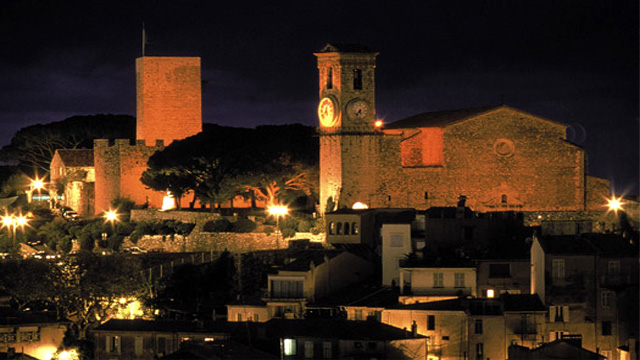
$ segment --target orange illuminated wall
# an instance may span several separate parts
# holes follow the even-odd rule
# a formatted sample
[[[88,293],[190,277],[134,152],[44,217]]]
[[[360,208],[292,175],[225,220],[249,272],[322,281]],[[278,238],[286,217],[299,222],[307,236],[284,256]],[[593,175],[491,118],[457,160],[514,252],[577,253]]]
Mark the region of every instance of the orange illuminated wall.
[[[404,139],[401,144],[401,151],[402,167],[439,166],[443,165],[443,128],[421,128],[420,130]]]
[[[136,59],[137,99],[137,139],[145,141],[146,145],[151,146],[155,145],[157,140],[163,140],[166,147],[174,140],[180,140],[194,135],[202,131],[200,57],[153,57],[147,56]]]

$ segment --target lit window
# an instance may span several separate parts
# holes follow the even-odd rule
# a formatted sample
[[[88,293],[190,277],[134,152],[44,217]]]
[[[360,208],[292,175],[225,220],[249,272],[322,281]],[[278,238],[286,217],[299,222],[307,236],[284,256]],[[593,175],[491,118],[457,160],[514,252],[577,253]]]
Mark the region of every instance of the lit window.
[[[334,222],[330,222],[329,225],[329,234],[332,235],[334,234],[335,230],[335,224]]]
[[[283,347],[284,355],[288,356],[295,355],[296,355],[296,340],[294,339],[284,339],[283,343]]]
[[[494,298],[495,296],[495,290],[493,289],[487,289],[487,298]]]
[[[356,222],[353,222],[351,226],[351,234],[353,235],[357,235],[359,233],[358,228]]]

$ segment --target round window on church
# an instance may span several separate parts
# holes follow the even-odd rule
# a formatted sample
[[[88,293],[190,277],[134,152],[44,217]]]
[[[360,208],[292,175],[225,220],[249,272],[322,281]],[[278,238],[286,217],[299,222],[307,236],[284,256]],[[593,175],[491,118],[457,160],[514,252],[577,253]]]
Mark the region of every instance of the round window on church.
[[[494,143],[493,147],[495,152],[498,156],[506,157],[509,157],[513,155],[515,148],[513,142],[507,139],[499,139]]]

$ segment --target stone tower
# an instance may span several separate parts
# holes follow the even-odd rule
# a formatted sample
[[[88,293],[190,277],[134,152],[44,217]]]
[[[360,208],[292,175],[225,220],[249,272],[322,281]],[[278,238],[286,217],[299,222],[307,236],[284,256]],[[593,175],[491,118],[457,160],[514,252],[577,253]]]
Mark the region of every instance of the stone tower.
[[[339,207],[351,207],[355,201],[368,202],[367,195],[375,192],[376,183],[375,178],[365,176],[375,170],[377,151],[376,140],[379,134],[376,129],[375,96],[375,59],[378,54],[363,46],[327,44],[322,50],[314,54],[318,58],[319,80],[319,104],[318,108],[320,144],[320,212],[334,209],[327,209],[327,203],[331,201]]]
[[[162,57],[144,56],[136,60],[137,106],[137,140],[144,140],[147,145],[154,146],[157,140],[163,140],[166,147],[173,141],[187,138],[202,131],[201,99],[200,57]]]

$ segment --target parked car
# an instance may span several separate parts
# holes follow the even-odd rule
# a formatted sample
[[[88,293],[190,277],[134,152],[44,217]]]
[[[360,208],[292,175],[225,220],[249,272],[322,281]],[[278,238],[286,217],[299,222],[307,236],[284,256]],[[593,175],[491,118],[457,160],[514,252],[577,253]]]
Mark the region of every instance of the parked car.
[[[75,221],[79,220],[79,216],[78,213],[72,210],[68,210],[64,212],[62,216],[66,219],[70,221]]]
[[[147,253],[147,251],[139,248],[137,247],[127,247],[129,248],[124,248],[123,251],[124,253],[135,254],[140,254]]]

